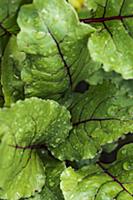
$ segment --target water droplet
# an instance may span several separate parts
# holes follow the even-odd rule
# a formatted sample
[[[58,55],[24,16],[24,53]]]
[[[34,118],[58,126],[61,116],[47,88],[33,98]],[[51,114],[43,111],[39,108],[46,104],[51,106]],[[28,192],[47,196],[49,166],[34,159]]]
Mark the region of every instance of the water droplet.
[[[44,150],[40,151],[43,153],[41,154],[45,154],[45,151]]]
[[[47,14],[48,12],[46,9],[42,9],[41,13],[43,14]]]
[[[123,149],[121,153],[124,154],[126,154],[127,150],[126,152],[126,149]]]
[[[129,170],[128,166],[129,168],[128,163],[129,162],[125,162],[123,165],[123,169],[127,171],[128,170]]]
[[[107,112],[108,112],[109,115],[114,116],[116,115],[118,108],[118,107],[114,105],[110,107]]]
[[[54,182],[49,182],[49,184],[52,188],[54,186]]]
[[[13,58],[13,55],[11,54],[8,56],[11,58]]]
[[[129,162],[124,162],[123,167],[123,169],[127,171],[133,169],[133,163]]]
[[[41,31],[40,31],[36,33],[36,39],[43,39],[41,38],[45,37],[45,33]]]

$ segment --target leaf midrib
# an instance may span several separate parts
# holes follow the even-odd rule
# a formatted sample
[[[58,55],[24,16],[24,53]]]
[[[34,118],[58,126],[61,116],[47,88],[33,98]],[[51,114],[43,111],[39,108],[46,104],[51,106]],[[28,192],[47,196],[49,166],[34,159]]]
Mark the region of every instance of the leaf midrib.
[[[127,15],[121,16],[122,15],[114,16],[107,17],[93,18],[88,18],[80,19],[80,22],[87,23],[87,24],[92,23],[101,23],[109,21],[117,20],[121,20],[120,21],[124,19],[133,18],[133,14],[129,15]]]

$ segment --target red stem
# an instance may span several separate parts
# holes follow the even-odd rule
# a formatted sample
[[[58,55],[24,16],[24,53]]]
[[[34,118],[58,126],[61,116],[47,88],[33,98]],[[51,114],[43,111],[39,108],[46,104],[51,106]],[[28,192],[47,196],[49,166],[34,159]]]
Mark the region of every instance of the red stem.
[[[122,20],[128,18],[133,18],[133,15],[129,15],[125,16],[115,16],[100,18],[90,18],[80,19],[80,22],[89,23],[100,23],[108,21],[117,20]]]
[[[131,196],[133,196],[126,188],[117,178],[113,175],[105,168],[104,167],[100,162],[97,162],[97,163],[99,166],[104,172],[105,173],[109,176],[118,184],[122,187],[122,189],[126,192]]]

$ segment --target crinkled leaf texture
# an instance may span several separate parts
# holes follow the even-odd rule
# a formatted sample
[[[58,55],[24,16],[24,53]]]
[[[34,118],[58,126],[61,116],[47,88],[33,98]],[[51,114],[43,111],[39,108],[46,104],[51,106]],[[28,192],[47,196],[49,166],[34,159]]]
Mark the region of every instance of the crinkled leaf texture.
[[[67,136],[71,127],[70,122],[70,115],[68,111],[63,107],[59,106],[59,104],[53,101],[47,100],[47,101],[35,98],[31,98],[24,101],[19,101],[11,106],[11,108],[5,109],[0,109],[0,120],[1,124],[0,135],[0,156],[1,154],[0,163],[0,198],[4,199],[15,200],[19,199],[22,197],[29,197],[35,194],[35,190],[36,191],[40,192],[45,184],[45,167],[39,157],[36,149],[44,148],[48,148],[50,146],[54,147],[59,145],[59,143],[63,142]]]
[[[62,200],[64,199],[62,192],[60,188],[60,176],[62,172],[63,172],[65,168],[65,164],[64,163],[54,159],[54,158],[49,156],[46,151],[42,151],[41,154],[41,158],[45,166],[45,170],[46,176],[45,185],[40,193],[36,193],[34,197],[29,198],[29,200]]]
[[[22,1],[22,0],[9,1],[7,0],[0,0],[0,37],[4,36],[5,35],[9,35],[13,33],[14,32],[16,32],[16,28],[18,29],[16,25],[16,15],[18,11],[18,7],[19,8]]]
[[[104,70],[109,71],[115,71],[123,76],[124,79],[132,79],[133,77],[133,21],[133,1],[131,0],[121,0],[117,1],[111,0],[100,0],[96,1],[93,2],[95,2],[94,7],[90,8],[95,11],[92,15],[92,19],[88,20],[88,22],[96,28],[97,28],[97,32],[94,33],[91,37],[88,45],[92,59],[98,62],[104,63],[103,64],[103,66]],[[113,17],[117,18],[115,19],[117,20],[108,20],[112,18]],[[96,18],[100,18],[101,22],[96,19]]]
[[[16,34],[19,30],[19,28],[16,21],[18,12],[21,6],[21,5],[30,3],[33,1],[31,0],[0,0],[0,60],[1,62],[1,58],[4,52],[4,50],[9,39],[12,34]]]
[[[21,5],[30,3],[33,1],[31,0],[0,0],[0,66],[1,68],[1,63],[2,57],[4,53],[4,51],[9,40],[10,36],[15,34],[18,33],[19,29],[19,28],[16,21],[18,12],[21,6]],[[4,66],[4,69],[6,69],[6,66]],[[8,83],[11,81],[7,81]],[[2,104],[3,106],[3,102],[2,100]],[[1,102],[1,98],[0,100]]]
[[[83,94],[78,94],[74,96],[71,106],[69,107],[72,117],[73,128],[66,140],[66,141],[56,148],[52,148],[53,154],[58,158],[62,160],[71,160],[92,159],[100,151],[102,146],[113,142],[118,140],[123,135],[133,131],[133,97],[131,96],[122,89],[120,90],[113,84],[109,82],[105,82],[101,85],[95,86],[91,86],[87,92]]]
[[[85,79],[89,79],[92,74],[102,66],[98,63],[94,63],[90,58],[89,52],[87,46],[88,39],[91,34],[95,29],[88,25],[79,22],[77,15],[73,8],[64,0],[50,0],[52,1],[46,0],[47,1],[39,0],[34,0],[33,4],[24,6],[21,9],[18,18],[18,23],[21,30],[17,37],[17,41],[19,49],[26,54],[26,58],[24,61],[24,65],[21,74],[22,81],[24,82],[24,92],[27,97],[33,96],[37,96],[43,98],[47,98],[58,99],[69,88],[74,89],[76,84],[81,80]]]
[[[29,3],[31,3],[32,0],[9,0],[11,1],[7,0],[0,0],[0,37],[1,37],[5,35],[11,36],[9,35],[17,33],[19,29],[16,22],[17,14],[21,5]]]
[[[133,153],[132,155],[133,149],[133,144],[129,144],[122,147],[122,148],[118,153],[117,160],[113,163],[105,166],[101,163],[93,164],[84,167],[76,171],[70,167],[65,170],[61,176],[61,188],[63,192],[65,199],[66,200],[82,200],[80,199],[87,200],[110,200],[114,199],[119,200],[132,200],[133,198]]]
[[[25,57],[25,55],[23,52],[19,52],[18,49],[17,45],[16,38],[14,35],[9,41],[5,50],[4,55],[2,60],[1,69],[1,77],[2,89],[4,94],[5,104],[6,106],[10,106],[11,104],[12,103],[20,99],[24,99],[24,85],[21,79],[21,71],[23,67],[23,65],[22,63]]]

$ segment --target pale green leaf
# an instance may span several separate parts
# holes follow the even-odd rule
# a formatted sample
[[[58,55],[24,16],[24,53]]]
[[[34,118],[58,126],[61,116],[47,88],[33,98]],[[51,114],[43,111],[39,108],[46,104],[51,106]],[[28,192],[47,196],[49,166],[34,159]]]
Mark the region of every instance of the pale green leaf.
[[[112,142],[116,141],[125,134],[130,133],[128,132],[133,132],[133,96],[131,96],[122,89],[118,89],[115,85],[107,82],[105,82],[101,85],[95,86],[90,86],[89,91],[83,94],[78,94],[74,96],[71,106],[69,108],[72,115],[73,130],[72,130],[64,143],[63,143],[57,148],[52,149],[54,155],[58,158],[62,160],[74,160],[91,159],[95,157],[98,152],[100,152],[103,145],[112,143]]]
[[[24,86],[22,81],[21,80],[21,72],[22,66],[23,68],[22,62],[25,58],[25,54],[21,52],[19,52],[17,47],[15,35],[9,41],[5,50],[5,52],[2,61],[1,68],[1,80],[3,88],[4,97],[6,106],[10,106],[11,104],[17,100],[25,98],[24,97],[24,93],[23,88]]]
[[[19,29],[17,25],[16,20],[19,9],[21,5],[26,4],[31,2],[33,0],[9,0],[11,1],[7,0],[0,0],[0,37],[1,37],[5,35],[11,36],[9,35],[17,33]]]
[[[68,111],[63,107],[59,106],[59,104],[53,101],[46,101],[39,99],[35,98],[31,98],[24,101],[19,101],[11,106],[11,108],[5,108],[0,110],[0,124],[1,122],[0,137],[1,141],[0,146],[0,156],[1,154],[0,163],[0,198],[12,200],[16,200],[22,197],[29,197],[35,194],[35,191],[41,192],[42,188],[45,183],[45,168],[37,153],[37,149],[43,148],[46,149],[51,146],[55,147],[65,140],[68,134],[71,127],[70,124],[70,115]]]
[[[90,39],[88,45],[92,59],[103,64],[103,69],[106,71],[114,71],[121,74],[122,75],[124,79],[132,79],[133,77],[133,58],[132,60],[133,54],[133,1],[131,0],[127,0],[125,1],[121,0],[117,1],[109,0],[108,1],[102,0],[104,1],[98,0],[100,1],[93,1],[97,3],[97,10],[91,15],[96,16],[92,18],[94,19],[90,19],[88,23],[92,24],[96,29],[97,27],[97,32],[94,33]],[[103,21],[101,22],[94,23],[96,17]],[[114,16],[115,20],[110,20],[107,18],[112,18]]]
[[[64,0],[54,0],[48,1],[38,0],[34,0],[33,4],[24,6],[21,8],[18,19],[18,23],[21,30],[17,37],[18,46],[20,50],[26,54],[26,59],[21,74],[22,81],[24,82],[24,92],[27,97],[33,96],[37,96],[43,98],[52,98],[56,99],[60,97],[68,88],[74,89],[76,84],[81,80],[85,79],[89,79],[89,75],[90,75],[100,68],[99,63],[92,63],[87,46],[88,38],[93,31],[95,30],[91,27],[79,22],[78,18],[73,8]]]
[[[56,160],[51,157],[47,155],[45,151],[42,151],[41,158],[42,159],[45,166],[46,179],[45,184],[45,185],[40,193],[36,193],[30,200],[34,199],[32,200],[62,200],[64,199],[62,193],[61,189],[60,188],[60,176],[63,171],[65,168],[65,164]]]
[[[70,167],[66,169],[63,173],[61,177],[61,188],[63,192],[65,199],[66,200],[82,200],[80,199],[87,200],[114,200],[112,199],[119,200],[132,200],[133,198],[133,153],[132,155],[133,148],[133,144],[128,144],[130,145],[125,145],[119,152],[117,158],[117,160],[112,164],[104,166],[104,165],[100,163],[94,164],[84,167],[80,170],[76,171]]]

